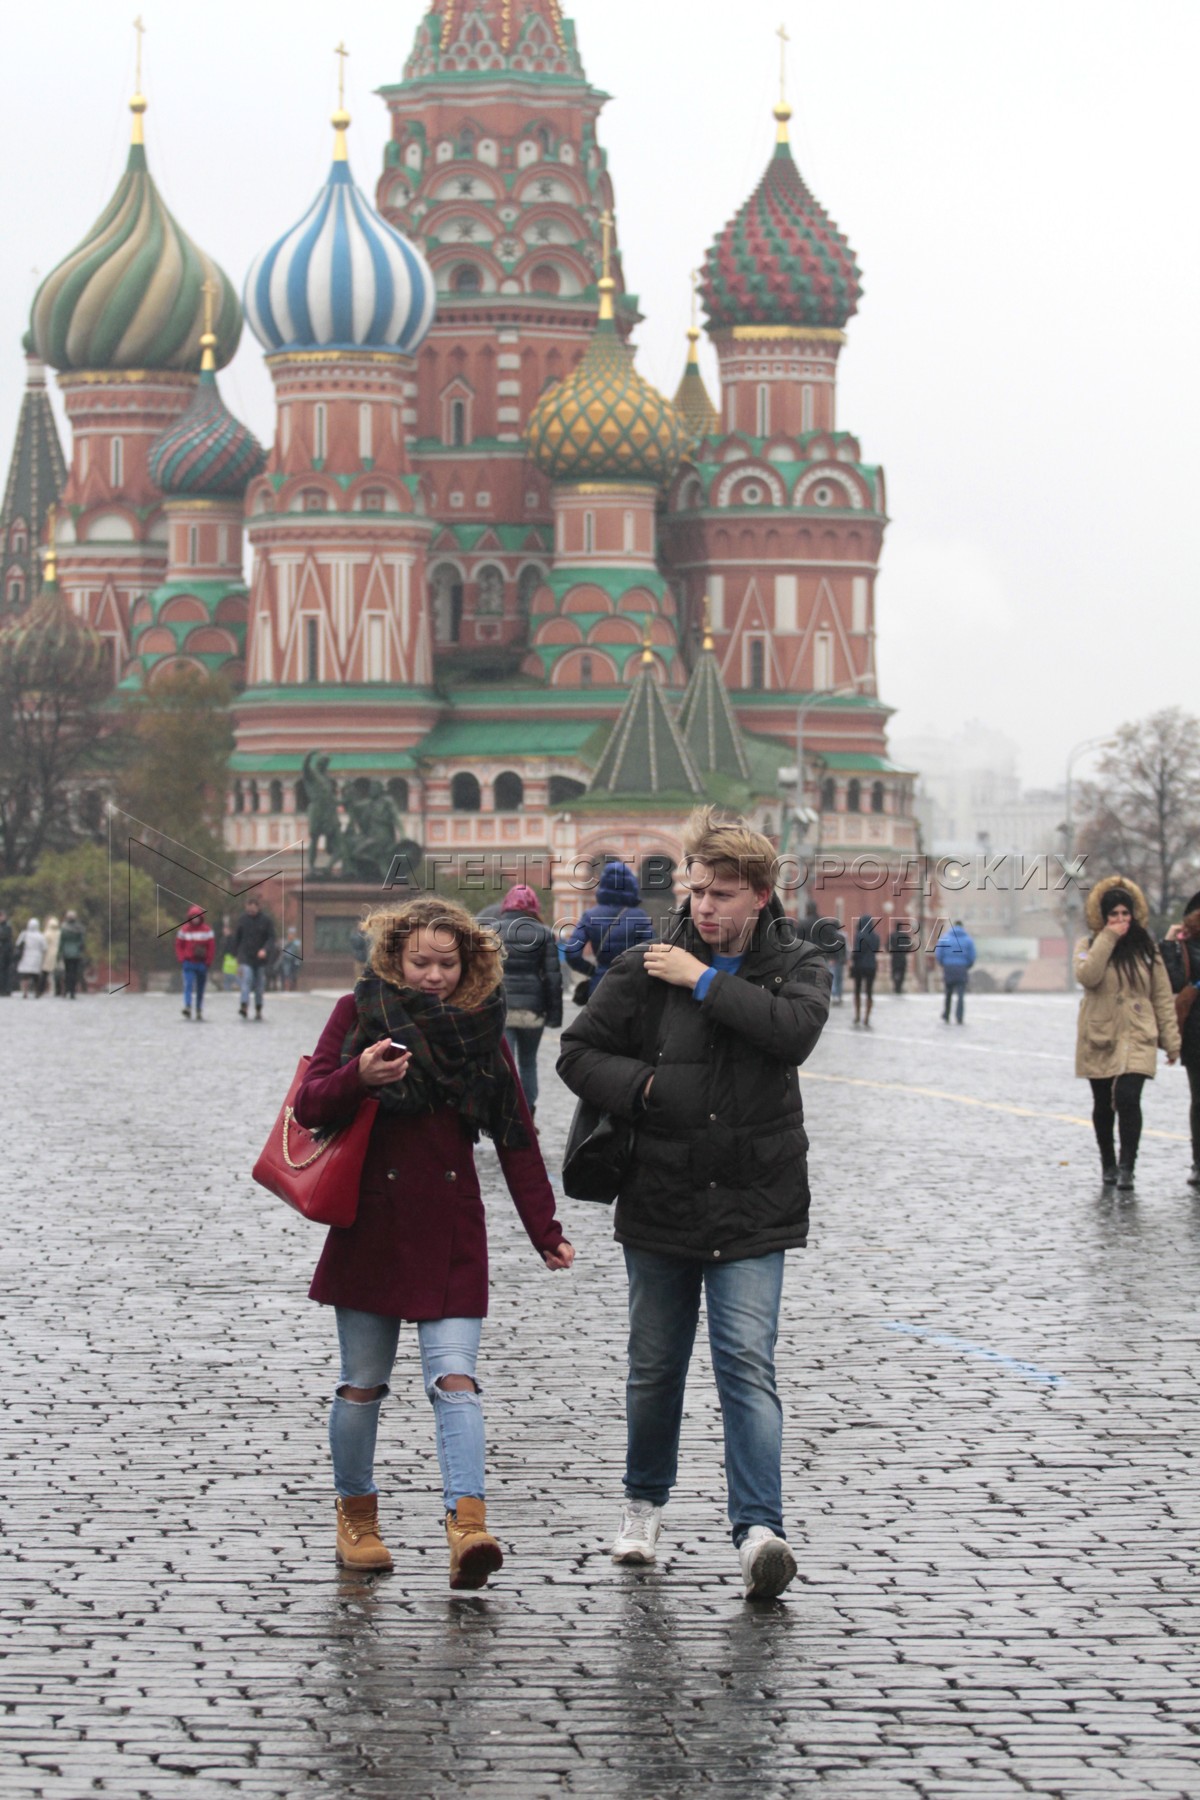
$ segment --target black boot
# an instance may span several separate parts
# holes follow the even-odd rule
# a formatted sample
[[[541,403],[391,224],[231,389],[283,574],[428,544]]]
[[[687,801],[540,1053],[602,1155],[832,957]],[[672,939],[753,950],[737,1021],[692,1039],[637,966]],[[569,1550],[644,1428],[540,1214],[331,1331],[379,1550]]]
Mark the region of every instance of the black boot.
[[[1114,1163],[1102,1163],[1102,1183],[1106,1186],[1112,1186],[1116,1184],[1118,1179],[1118,1166]]]
[[[1134,1168],[1132,1164],[1123,1163],[1118,1166],[1116,1183],[1117,1189],[1127,1191],[1134,1189]]]

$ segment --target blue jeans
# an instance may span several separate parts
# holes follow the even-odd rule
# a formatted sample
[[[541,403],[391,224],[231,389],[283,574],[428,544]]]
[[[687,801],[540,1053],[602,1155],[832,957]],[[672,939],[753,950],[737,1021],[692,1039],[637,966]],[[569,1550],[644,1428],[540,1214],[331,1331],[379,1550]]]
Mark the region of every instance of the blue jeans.
[[[765,1525],[783,1536],[781,1477],[782,1411],[776,1389],[774,1359],[784,1267],[784,1252],[720,1263],[670,1257],[626,1246],[624,1251],[629,1280],[629,1369],[626,1391],[628,1453],[624,1488],[628,1497],[664,1506],[676,1481],[684,1391],[698,1320],[702,1289],[706,1301],[709,1339],[723,1422],[729,1515],[734,1543],[740,1545],[752,1525]]]
[[[504,1034],[518,1067],[519,1077],[531,1110],[536,1104],[539,1090],[538,1077],[538,1052],[543,1033],[544,1027],[516,1027],[507,1026]]]
[[[189,1009],[194,1004],[198,1014],[202,1009],[208,972],[207,963],[185,961],[182,965],[183,989],[183,1006]]]
[[[238,979],[241,1006],[248,1007],[251,993],[253,989],[256,1011],[262,1010],[267,970],[267,963],[265,959],[252,964],[238,963]]]
[[[964,975],[960,976],[945,976],[945,1001],[943,1017],[947,1022],[950,1018],[952,1005],[956,996],[957,1001],[956,1014],[957,1022],[962,1023],[964,1015],[964,1001],[968,978]]]
[[[380,1407],[386,1394],[396,1356],[401,1320],[339,1306],[335,1309],[340,1351],[340,1381],[329,1415],[329,1436],[336,1491],[341,1498],[377,1493],[373,1466]],[[482,1320],[453,1318],[417,1324],[424,1388],[433,1407],[445,1510],[453,1511],[461,1497],[484,1498],[485,1436],[481,1396],[477,1381],[474,1391],[447,1390],[437,1384],[444,1375],[465,1375],[475,1381]],[[347,1399],[340,1390],[347,1386],[361,1389],[380,1388],[384,1391],[372,1402]]]

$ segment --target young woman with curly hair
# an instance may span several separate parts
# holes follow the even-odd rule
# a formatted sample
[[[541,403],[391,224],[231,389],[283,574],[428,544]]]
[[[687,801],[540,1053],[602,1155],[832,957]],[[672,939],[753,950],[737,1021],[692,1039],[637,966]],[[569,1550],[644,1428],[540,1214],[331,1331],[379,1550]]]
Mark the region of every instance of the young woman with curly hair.
[[[1109,876],[1095,885],[1086,899],[1086,917],[1091,933],[1077,941],[1074,957],[1075,976],[1084,990],[1078,1021],[1076,1075],[1089,1080],[1093,1097],[1093,1124],[1101,1156],[1103,1183],[1127,1190],[1134,1186],[1134,1170],[1142,1126],[1141,1093],[1146,1080],[1154,1078],[1160,1046],[1173,1064],[1180,1052],[1180,1038],[1170,984],[1159,950],[1148,930],[1149,908],[1140,887],[1122,876]],[[1113,1126],[1119,1125],[1120,1153],[1118,1162]]]
[[[363,1170],[358,1214],[351,1228],[329,1230],[309,1297],[336,1310],[342,1369],[328,1421],[336,1495],[338,1561],[357,1568],[388,1569],[393,1561],[380,1536],[374,1456],[380,1405],[387,1394],[402,1323],[416,1323],[425,1391],[433,1407],[453,1588],[482,1588],[504,1558],[486,1523],[483,1414],[476,1364],[488,1292],[486,1225],[472,1148],[482,1131],[492,1137],[512,1199],[535,1248],[550,1270],[569,1270],[574,1254],[555,1216],[554,1198],[526,1103],[505,1043],[500,942],[463,908],[432,896],[371,911],[362,927],[369,949],[369,967],[351,995],[339,1000],[322,1034],[294,1106],[297,1120],[308,1129],[344,1126],[367,1093],[381,1102]]]

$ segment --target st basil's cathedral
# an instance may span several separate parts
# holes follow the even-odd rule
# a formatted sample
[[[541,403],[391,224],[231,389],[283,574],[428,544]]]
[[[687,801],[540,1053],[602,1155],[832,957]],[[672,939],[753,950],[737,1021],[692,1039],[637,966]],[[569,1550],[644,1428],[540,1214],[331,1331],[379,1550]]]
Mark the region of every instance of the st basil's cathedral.
[[[851,246],[806,186],[789,147],[787,103],[775,108],[775,144],[760,182],[705,255],[698,291],[721,374],[717,397],[706,391],[693,328],[673,401],[638,373],[632,340],[641,314],[625,280],[613,186],[598,127],[606,97],[586,79],[574,27],[557,0],[433,0],[400,80],[381,89],[392,129],[373,199],[353,180],[348,115],[339,101],[328,180],[299,220],[270,222],[242,292],[172,216],[149,173],[142,94],[135,95],[129,164],[101,218],[37,289],[26,347],[30,377],[0,521],[4,607],[21,608],[36,587],[36,549],[55,498],[59,593],[102,639],[117,691],[134,691],[182,666],[223,674],[233,685],[236,750],[227,824],[228,847],[241,867],[303,839],[313,754],[342,797],[388,796],[398,835],[447,862],[490,857],[501,877],[550,888],[559,919],[587,904],[577,873],[591,859],[617,855],[644,873],[678,859],[682,817],[705,797],[739,809],[787,843],[800,739],[807,852],[899,869],[918,849],[909,773],[890,764],[876,674],[875,586],[887,513],[883,475],[837,421],[836,365],[862,290]],[[262,346],[277,396],[274,441],[266,452],[224,406],[217,377],[237,351],[244,321]],[[852,919],[866,902],[850,876],[825,881],[820,910]],[[66,476],[45,389],[45,366],[56,370],[72,434]]]

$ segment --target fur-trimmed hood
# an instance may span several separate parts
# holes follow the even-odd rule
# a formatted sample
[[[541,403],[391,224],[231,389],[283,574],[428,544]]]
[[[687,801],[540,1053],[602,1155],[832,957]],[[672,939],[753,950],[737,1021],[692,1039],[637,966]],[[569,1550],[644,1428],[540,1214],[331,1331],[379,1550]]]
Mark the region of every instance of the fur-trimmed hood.
[[[1133,902],[1134,917],[1137,923],[1148,928],[1150,915],[1147,901],[1143,892],[1135,882],[1120,875],[1112,875],[1097,882],[1088,895],[1085,906],[1085,918],[1090,929],[1094,934],[1102,929],[1104,922],[1101,910],[1101,901],[1106,892],[1114,888],[1121,888],[1128,892]]]

